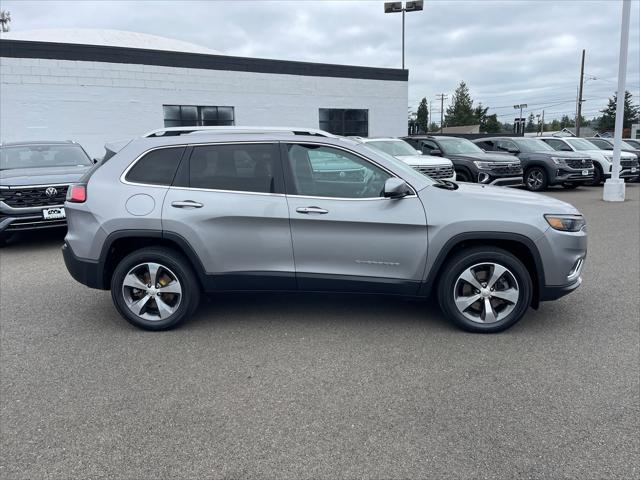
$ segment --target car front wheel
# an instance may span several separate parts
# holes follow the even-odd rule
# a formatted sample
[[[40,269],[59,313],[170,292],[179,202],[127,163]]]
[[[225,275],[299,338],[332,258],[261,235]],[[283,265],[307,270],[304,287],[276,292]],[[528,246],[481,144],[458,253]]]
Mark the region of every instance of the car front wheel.
[[[114,271],[111,281],[111,292],[114,303],[118,311],[129,323],[146,330],[164,330],[172,328],[183,322],[194,313],[199,303],[200,289],[198,282],[186,258],[174,250],[158,247],[153,247],[133,252],[120,261]]]
[[[438,287],[438,294],[440,306],[447,317],[464,330],[482,333],[494,333],[502,331],[517,323],[523,316],[531,303],[533,289],[531,277],[527,269],[517,257],[503,249],[488,247],[479,247],[464,250],[451,259],[444,268]]]
[[[546,172],[543,167],[532,167],[526,171],[525,176],[525,184],[527,189],[531,191],[545,191],[548,185],[548,180]]]

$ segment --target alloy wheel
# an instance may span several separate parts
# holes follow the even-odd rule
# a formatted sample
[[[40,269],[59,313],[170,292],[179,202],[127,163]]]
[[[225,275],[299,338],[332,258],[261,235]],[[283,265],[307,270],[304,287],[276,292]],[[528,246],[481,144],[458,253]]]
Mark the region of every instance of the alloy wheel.
[[[454,302],[459,312],[466,318],[476,323],[486,324],[499,322],[508,316],[517,305],[520,294],[518,283],[513,273],[502,265],[491,262],[475,264],[466,269],[459,275],[454,288]]]
[[[176,275],[168,268],[158,263],[149,262],[136,265],[130,270],[124,278],[122,286],[122,295],[128,308],[138,317],[151,321],[158,321],[166,319],[177,311],[183,296],[182,286]]]
[[[541,188],[544,182],[543,173],[539,170],[533,170],[528,173],[527,178],[527,186],[532,190],[537,190]]]

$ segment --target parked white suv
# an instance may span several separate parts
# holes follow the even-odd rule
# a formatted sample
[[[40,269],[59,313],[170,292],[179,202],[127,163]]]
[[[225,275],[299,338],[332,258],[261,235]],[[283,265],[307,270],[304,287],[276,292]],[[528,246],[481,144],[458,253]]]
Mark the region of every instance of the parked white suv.
[[[558,151],[570,151],[582,153],[588,155],[592,160],[594,164],[594,178],[592,182],[586,183],[590,185],[598,185],[607,178],[611,178],[612,169],[613,153],[608,151],[604,151],[584,138],[572,137],[537,137]],[[625,152],[621,152],[621,163],[620,178],[634,178],[638,176],[639,167],[636,155]]]
[[[393,156],[402,161],[421,173],[435,179],[454,181],[456,177],[455,171],[451,160],[443,157],[436,157],[424,155],[419,151],[415,149],[408,143],[401,139],[390,137],[371,138],[351,137],[371,148]]]

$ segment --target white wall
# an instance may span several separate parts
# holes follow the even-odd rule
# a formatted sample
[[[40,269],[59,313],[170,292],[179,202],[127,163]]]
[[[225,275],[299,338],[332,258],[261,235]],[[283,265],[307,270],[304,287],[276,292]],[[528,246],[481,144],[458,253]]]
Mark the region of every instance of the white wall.
[[[104,154],[103,145],[108,141],[132,137],[163,126],[163,104],[202,105],[235,106],[235,125],[296,126],[319,129],[318,108],[363,108],[369,110],[369,136],[405,135],[407,130],[408,82],[283,75],[95,62],[37,59],[0,58],[0,139],[4,142],[20,140],[57,140],[72,139],[81,143],[93,157]]]

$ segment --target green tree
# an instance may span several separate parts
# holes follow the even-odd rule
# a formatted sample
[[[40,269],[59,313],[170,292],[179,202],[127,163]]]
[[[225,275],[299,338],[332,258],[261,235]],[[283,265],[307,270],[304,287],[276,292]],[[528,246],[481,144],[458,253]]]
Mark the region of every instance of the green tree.
[[[421,101],[417,110],[417,116],[416,121],[418,125],[419,129],[422,133],[426,133],[428,131],[429,117],[428,106],[426,98],[423,98]]]
[[[530,113],[528,117],[525,129],[526,132],[535,132],[536,130],[536,125],[534,122],[534,114]]]
[[[473,101],[470,96],[468,88],[465,82],[461,81],[453,94],[451,103],[447,108],[445,116],[445,122],[447,126],[454,126],[473,125],[477,120],[473,105]]]
[[[437,123],[433,122],[431,122],[428,127],[428,132],[436,132],[440,130],[440,129]]]
[[[554,119],[549,125],[549,130],[552,131],[556,131],[561,130],[560,120]]]
[[[481,102],[479,105],[473,109],[475,119],[475,123],[480,125],[480,131],[484,133],[486,129],[487,113],[489,107],[484,107]]]
[[[487,115],[485,120],[484,129],[484,133],[500,133],[503,127],[501,123],[497,120],[497,114]]]
[[[561,117],[559,124],[560,124],[560,129],[571,127],[575,127],[575,121],[567,115],[566,114]]]
[[[640,105],[633,105],[633,99],[632,95],[629,91],[625,91],[624,103],[623,128],[630,128],[632,123],[635,123],[639,121],[640,113]],[[617,94],[615,94],[609,100],[607,107],[601,111],[603,114],[600,121],[599,128],[601,132],[614,130],[615,126],[615,119],[617,104]]]

